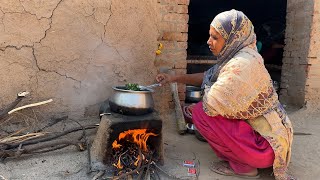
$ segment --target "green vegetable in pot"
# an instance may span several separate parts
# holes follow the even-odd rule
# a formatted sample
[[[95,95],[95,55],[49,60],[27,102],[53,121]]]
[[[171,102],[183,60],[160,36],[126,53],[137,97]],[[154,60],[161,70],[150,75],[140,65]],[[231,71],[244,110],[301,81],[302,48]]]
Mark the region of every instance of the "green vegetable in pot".
[[[141,91],[141,89],[140,89],[138,84],[133,83],[129,83],[125,85],[125,89],[128,90],[137,91]]]

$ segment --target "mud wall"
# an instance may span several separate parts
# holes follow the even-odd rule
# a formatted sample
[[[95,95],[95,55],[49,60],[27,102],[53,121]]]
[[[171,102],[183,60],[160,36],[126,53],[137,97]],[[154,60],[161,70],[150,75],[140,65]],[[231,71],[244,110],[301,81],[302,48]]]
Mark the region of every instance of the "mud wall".
[[[112,92],[111,86],[133,82],[143,84],[153,83],[159,67],[155,62],[160,33],[158,29],[160,17],[159,1],[153,0],[89,0],[52,0],[48,1],[36,0],[1,0],[0,7],[0,78],[1,82],[0,95],[0,103],[1,107],[11,102],[19,91],[26,90],[32,92],[27,101],[32,102],[53,98],[54,102],[43,107],[43,111],[52,113],[67,112],[76,116],[83,116],[90,107],[94,107],[109,97]]]

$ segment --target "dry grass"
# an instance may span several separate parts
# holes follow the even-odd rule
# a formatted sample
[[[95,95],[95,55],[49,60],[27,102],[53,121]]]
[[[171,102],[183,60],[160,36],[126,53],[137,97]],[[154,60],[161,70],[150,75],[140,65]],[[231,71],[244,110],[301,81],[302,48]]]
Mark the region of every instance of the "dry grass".
[[[38,133],[30,133],[23,135],[10,135],[6,137],[0,139],[0,144],[8,144],[8,145],[12,144],[21,143],[25,141],[37,138],[43,136],[48,133],[42,132]]]
[[[1,133],[0,134],[0,143],[10,144],[13,143],[20,143],[29,140],[37,138],[46,134],[48,133],[43,132],[35,133],[35,129],[39,129],[40,120],[39,122],[39,115],[41,118],[41,114],[33,110],[29,109],[30,110],[25,110],[20,112],[16,112],[7,117],[7,118],[0,120]]]

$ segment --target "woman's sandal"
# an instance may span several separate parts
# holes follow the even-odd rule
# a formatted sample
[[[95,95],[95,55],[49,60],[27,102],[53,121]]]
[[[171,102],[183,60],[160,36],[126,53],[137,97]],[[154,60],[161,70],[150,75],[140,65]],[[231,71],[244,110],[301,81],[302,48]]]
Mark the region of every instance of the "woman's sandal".
[[[212,164],[210,168],[212,171],[218,174],[228,176],[233,176],[242,178],[251,179],[256,179],[260,178],[260,176],[259,174],[255,176],[253,176],[237,174],[232,170],[228,163],[229,162],[221,161],[223,162],[212,163]]]

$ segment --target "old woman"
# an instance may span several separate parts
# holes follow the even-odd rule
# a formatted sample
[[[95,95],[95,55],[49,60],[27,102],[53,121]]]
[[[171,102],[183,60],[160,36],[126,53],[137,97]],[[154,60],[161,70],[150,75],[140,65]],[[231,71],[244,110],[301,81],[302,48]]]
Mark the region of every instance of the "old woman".
[[[218,58],[219,63],[204,73],[179,75],[158,74],[156,78],[159,83],[177,82],[201,86],[204,90],[203,102],[196,104],[192,109],[192,119],[195,126],[199,132],[208,142],[216,154],[223,161],[212,164],[211,169],[215,172],[223,175],[232,176],[238,176],[248,178],[259,178],[258,168],[265,168],[273,166],[274,175],[277,180],[295,179],[287,174],[287,168],[290,160],[293,131],[290,120],[278,100],[278,96],[272,85],[272,81],[264,65],[263,59],[257,51],[256,44],[256,36],[254,32],[254,28],[250,20],[240,11],[233,10],[219,13],[213,20],[210,26],[209,37],[207,43],[211,51]]]

